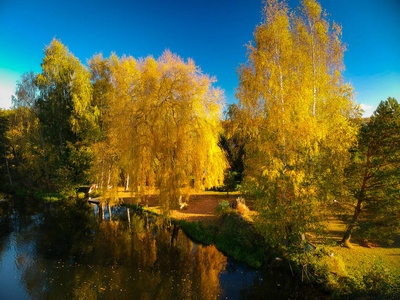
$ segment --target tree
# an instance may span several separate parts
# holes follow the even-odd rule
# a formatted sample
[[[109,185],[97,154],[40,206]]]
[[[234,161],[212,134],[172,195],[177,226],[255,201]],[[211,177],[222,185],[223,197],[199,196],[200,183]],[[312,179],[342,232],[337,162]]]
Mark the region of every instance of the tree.
[[[98,109],[99,113],[98,120],[99,128],[99,135],[96,140],[104,139],[105,135],[107,131],[107,126],[106,122],[108,121],[109,101],[110,96],[113,90],[111,78],[111,65],[112,61],[117,59],[114,54],[108,59],[104,58],[102,54],[97,54],[92,57],[88,62],[88,66],[90,70],[91,75],[91,79],[93,90],[93,105]]]
[[[239,68],[239,86],[237,94],[241,118],[241,132],[249,138],[246,147],[246,190],[257,198],[259,217],[259,226],[271,243],[279,243],[283,238],[287,240],[296,239],[300,233],[317,230],[319,226],[318,217],[325,201],[334,199],[338,186],[343,180],[343,170],[348,158],[348,149],[355,140],[356,126],[350,120],[359,114],[353,102],[351,87],[345,84],[341,72],[343,65],[342,57],[345,49],[340,40],[340,27],[335,24],[331,27],[321,16],[321,6],[314,0],[302,2],[301,14],[297,15],[290,11],[285,1],[268,0],[263,10],[264,22],[254,31],[255,45],[248,45],[248,62]]]
[[[160,204],[165,212],[177,207],[182,196],[188,196],[192,188],[198,190],[222,184],[226,160],[223,152],[217,144],[222,129],[220,123],[222,104],[222,91],[212,87],[214,79],[202,73],[192,60],[185,62],[178,56],[167,51],[157,60],[151,57],[137,61],[131,57],[111,58],[110,63],[112,90],[108,97],[109,108],[107,144],[112,148],[106,170],[114,170],[108,177],[113,180],[112,186],[118,186],[120,170],[129,175],[131,188],[139,197],[148,194],[150,188],[155,187],[159,193]]]
[[[348,246],[354,229],[358,226],[362,226],[367,229],[365,233],[367,238],[374,240],[384,240],[389,241],[396,235],[400,233],[400,217],[399,213],[400,208],[400,107],[396,99],[390,97],[385,101],[381,102],[372,116],[369,122],[363,125],[358,137],[358,147],[354,149],[352,163],[348,170],[348,185],[351,190],[350,201],[354,208],[354,213],[348,224],[342,243]],[[364,218],[360,217],[362,211]]]
[[[28,158],[20,167],[19,176],[25,180],[25,184],[20,187],[31,189],[33,188],[50,189],[49,166],[48,162],[50,157],[46,147],[43,132],[43,127],[39,121],[39,113],[38,100],[39,94],[38,75],[31,72],[22,74],[20,79],[17,83],[16,96],[12,96],[14,121],[11,122],[12,128],[10,128],[11,133],[11,137],[10,141],[15,141],[17,146],[22,146],[24,155]],[[28,179],[25,175],[26,173],[32,174]],[[14,137],[17,134],[19,138]],[[14,148],[16,146],[9,145]]]
[[[53,158],[51,164],[56,167],[53,174],[60,189],[64,187],[69,188],[73,185],[87,181],[88,171],[90,167],[91,154],[89,146],[97,126],[98,109],[92,105],[92,88],[90,80],[90,72],[69,51],[60,41],[55,39],[46,47],[42,67],[42,73],[38,74],[37,81],[40,93],[38,103],[38,113],[48,154]],[[59,154],[57,155],[53,147],[58,144]]]
[[[10,171],[10,166],[7,154],[8,147],[9,143],[8,139],[7,132],[9,128],[9,115],[7,111],[0,109],[0,171],[1,189],[4,190],[9,189],[13,187],[13,183]]]
[[[33,71],[31,71],[22,74],[20,79],[17,83],[16,88],[16,97],[12,95],[12,103],[15,108],[21,107],[25,107],[32,108],[34,107],[37,100],[38,88],[36,82],[37,78]]]
[[[46,162],[40,150],[40,139],[36,105],[38,90],[36,83],[36,75],[32,72],[27,73],[23,73],[17,83],[15,96],[12,96],[13,108],[7,112],[8,123],[5,135],[4,145],[5,149],[2,153],[5,155],[8,176],[10,179],[10,185],[15,189],[32,189],[39,186],[44,186],[43,181],[46,177],[43,172]],[[25,175],[30,173],[30,177]]]
[[[244,169],[244,148],[245,142],[243,138],[241,138],[239,131],[240,127],[238,123],[239,117],[238,105],[234,104],[229,104],[224,114],[224,120],[222,120],[223,133],[220,137],[220,143],[226,154],[228,162],[228,168],[225,173],[224,186],[224,190],[229,194],[229,192],[237,190],[242,182]]]
[[[113,55],[108,59],[104,58],[101,54],[96,54],[87,62],[91,73],[91,78],[93,90],[93,105],[99,110],[98,123],[99,125],[97,134],[95,138],[95,142],[92,147],[95,155],[94,159],[95,161],[92,167],[92,172],[95,176],[94,181],[100,184],[100,188],[107,192],[111,181],[111,168],[116,154],[115,150],[109,140],[108,131],[109,133],[110,124],[113,120],[109,116],[111,101],[113,94],[113,87],[111,77],[111,68],[113,61],[117,60],[117,56]],[[117,193],[115,193],[113,198],[117,198]]]

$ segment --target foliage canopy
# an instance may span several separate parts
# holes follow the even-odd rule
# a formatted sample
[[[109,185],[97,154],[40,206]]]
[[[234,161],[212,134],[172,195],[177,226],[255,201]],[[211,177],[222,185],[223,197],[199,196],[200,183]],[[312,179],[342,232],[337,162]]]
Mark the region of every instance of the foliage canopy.
[[[265,3],[263,12],[264,22],[254,30],[254,44],[248,45],[248,62],[239,68],[239,86],[237,94],[241,119],[241,132],[247,137],[246,152],[246,189],[257,198],[260,215],[260,227],[272,243],[280,243],[282,238],[290,239],[304,232],[317,230],[316,212],[321,210],[321,205],[326,201],[333,200],[340,192],[340,186],[343,181],[343,171],[349,156],[348,149],[354,143],[357,127],[350,120],[359,114],[353,101],[352,88],[343,82],[343,54],[345,47],[341,41],[341,28],[336,24],[330,25],[322,11],[320,4],[314,0],[302,1],[299,15],[290,11],[285,1],[270,0]]]

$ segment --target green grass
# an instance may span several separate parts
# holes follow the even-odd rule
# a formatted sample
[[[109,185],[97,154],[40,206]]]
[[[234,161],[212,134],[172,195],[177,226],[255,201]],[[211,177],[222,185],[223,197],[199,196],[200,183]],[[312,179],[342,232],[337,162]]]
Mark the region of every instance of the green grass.
[[[307,270],[310,278],[314,281],[318,282],[335,297],[368,297],[391,298],[395,299],[400,297],[400,276],[399,261],[400,249],[396,248],[377,248],[371,249],[358,246],[351,249],[340,247],[324,247],[320,246],[320,250],[313,254],[300,254],[291,258],[300,266],[307,266]]]
[[[34,193],[34,197],[40,200],[43,200],[48,202],[52,202],[61,200],[65,200],[66,198],[66,197],[59,193]]]
[[[244,262],[253,267],[260,267],[268,261],[272,256],[272,251],[265,242],[264,238],[256,231],[252,224],[245,220],[235,213],[223,214],[216,222],[206,224],[199,222],[194,222],[178,221],[178,222],[187,235],[196,241],[205,244],[213,244],[221,251],[227,255],[239,261]]]
[[[314,240],[319,249],[316,254],[292,254],[292,259],[297,262],[298,266],[307,265],[310,272],[311,279],[320,283],[322,287],[331,292],[334,297],[367,297],[390,298],[400,298],[400,243],[396,243],[390,247],[374,246],[370,248],[362,246],[357,243],[357,233],[353,234],[351,248],[343,247],[338,243],[341,239],[346,228],[345,224],[337,218],[332,218],[327,222],[328,228],[328,237],[325,244],[320,240]]]
[[[378,247],[368,248],[353,244],[352,249],[337,246],[332,248],[332,251],[337,253],[337,254],[344,262],[350,270],[357,270],[361,265],[365,265],[366,268],[371,268],[377,259],[381,260],[384,267],[394,272],[400,272],[400,248],[396,247]]]

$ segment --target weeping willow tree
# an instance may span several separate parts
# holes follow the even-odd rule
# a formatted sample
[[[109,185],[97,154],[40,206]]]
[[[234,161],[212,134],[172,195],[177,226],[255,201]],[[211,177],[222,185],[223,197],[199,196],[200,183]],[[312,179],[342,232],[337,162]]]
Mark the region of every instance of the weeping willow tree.
[[[355,140],[356,127],[350,120],[358,114],[353,101],[352,88],[345,83],[341,74],[344,68],[343,61],[343,54],[345,47],[341,41],[341,27],[335,24],[331,26],[326,19],[318,2],[311,0],[302,1],[302,6],[297,15],[290,11],[285,1],[268,0],[263,10],[264,22],[254,31],[254,44],[248,45],[248,62],[239,68],[239,86],[237,94],[241,119],[241,132],[247,137],[246,154],[246,189],[257,198],[259,217],[259,226],[271,243],[280,243],[283,239],[290,240],[299,237],[301,233],[318,230],[318,221],[323,204],[340,196],[340,185],[344,178],[343,171],[348,159],[348,149]]]
[[[158,191],[161,207],[166,212],[178,206],[180,199],[189,195],[191,190],[200,190],[222,184],[226,161],[225,155],[218,145],[219,134],[221,130],[220,120],[222,111],[223,99],[222,91],[212,86],[215,80],[202,73],[192,60],[185,61],[167,50],[157,61],[152,57],[140,60],[129,57],[116,58],[113,54],[104,65],[104,60],[99,57],[92,61],[92,70],[102,65],[109,71],[101,73],[101,78],[108,78],[110,85],[105,87],[101,95],[105,95],[107,106],[105,115],[106,138],[98,143],[98,154],[100,158],[98,166],[99,180],[102,186],[118,186],[121,172],[129,178],[128,187],[139,197],[145,197],[153,187]]]

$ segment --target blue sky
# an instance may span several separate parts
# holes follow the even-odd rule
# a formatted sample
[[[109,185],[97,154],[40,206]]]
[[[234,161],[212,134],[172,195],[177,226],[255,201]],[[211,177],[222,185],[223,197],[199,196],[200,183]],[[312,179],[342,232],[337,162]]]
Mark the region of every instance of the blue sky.
[[[101,52],[107,57],[113,50],[118,55],[131,55],[136,58],[151,55],[158,57],[166,48],[184,58],[192,58],[202,71],[217,78],[217,85],[224,89],[227,103],[236,102],[234,95],[238,80],[236,70],[239,64],[246,61],[246,44],[253,39],[253,30],[261,21],[262,0],[215,0],[193,1],[184,0],[122,1],[90,1],[86,0],[56,1],[0,0],[0,107],[7,108],[11,105],[10,99],[15,89],[15,83],[23,72],[32,70],[40,73],[40,64],[43,58],[43,49],[55,36],[68,46],[71,52],[84,63],[95,54]],[[343,28],[343,41],[349,46],[345,56],[346,70],[344,74],[347,82],[351,82],[358,94],[355,99],[366,108],[366,115],[370,114],[380,102],[390,96],[400,100],[400,0],[321,0],[320,3],[329,15],[329,19],[341,24]],[[293,7],[298,5],[298,0],[290,0],[289,5]]]

